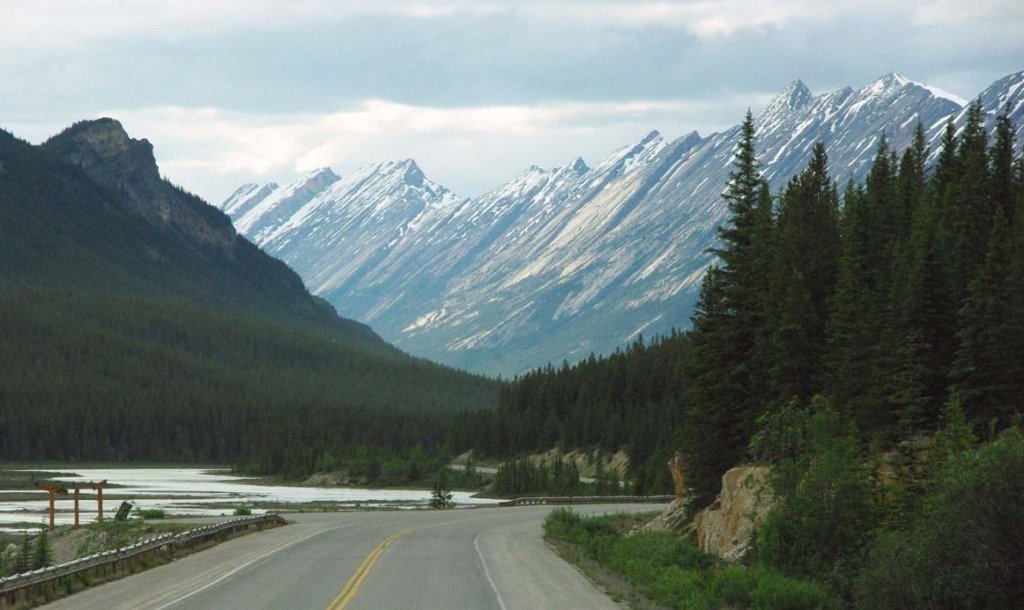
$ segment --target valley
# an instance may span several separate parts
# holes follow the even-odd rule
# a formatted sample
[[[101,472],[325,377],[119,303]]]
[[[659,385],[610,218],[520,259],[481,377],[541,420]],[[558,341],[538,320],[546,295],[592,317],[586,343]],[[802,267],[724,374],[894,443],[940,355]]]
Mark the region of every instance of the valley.
[[[178,2],[26,2],[0,5],[0,243],[0,610],[33,608],[406,608],[770,610],[1017,608],[1024,594],[1024,199],[1024,15],[1014,3],[894,3],[576,2]]]

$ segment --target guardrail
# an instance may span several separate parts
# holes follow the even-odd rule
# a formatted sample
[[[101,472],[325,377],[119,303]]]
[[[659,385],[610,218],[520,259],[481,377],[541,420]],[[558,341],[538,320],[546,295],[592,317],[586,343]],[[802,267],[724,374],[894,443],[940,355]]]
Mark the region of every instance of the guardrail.
[[[571,496],[549,497],[522,497],[506,501],[500,502],[498,506],[510,506],[570,504],[622,503],[661,503],[675,501],[675,495],[656,495],[654,496]]]
[[[0,578],[0,608],[10,608],[25,604],[30,604],[40,597],[48,598],[61,590],[67,590],[71,584],[69,580],[73,577],[85,582],[134,568],[136,564],[148,556],[212,539],[220,534],[235,533],[247,529],[256,529],[268,525],[280,525],[286,523],[280,515],[271,514],[253,517],[243,517],[180,532],[166,533],[123,548],[99,553],[42,569]]]

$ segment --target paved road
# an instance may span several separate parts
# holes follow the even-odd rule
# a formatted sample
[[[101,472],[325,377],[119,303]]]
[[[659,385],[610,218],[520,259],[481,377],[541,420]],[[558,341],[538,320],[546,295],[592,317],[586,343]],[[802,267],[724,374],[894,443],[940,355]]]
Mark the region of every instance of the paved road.
[[[82,608],[269,609],[483,609],[598,609],[619,607],[549,549],[541,538],[541,521],[551,508],[541,506],[427,511],[379,511],[288,515],[296,523],[236,539],[137,575],[89,589],[46,606],[50,608]],[[581,512],[650,511],[661,507],[631,504],[575,507]]]
[[[475,466],[475,470],[479,473],[492,475],[497,473],[498,468],[494,467],[480,466]],[[462,471],[466,470],[466,464],[449,464],[449,468],[453,470]],[[580,477],[580,481],[584,483],[594,483],[597,479],[585,477]]]

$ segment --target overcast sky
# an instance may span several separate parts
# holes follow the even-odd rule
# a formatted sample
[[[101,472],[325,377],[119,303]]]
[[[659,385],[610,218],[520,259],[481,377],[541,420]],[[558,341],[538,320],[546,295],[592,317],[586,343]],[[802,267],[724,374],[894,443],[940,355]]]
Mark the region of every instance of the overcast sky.
[[[590,163],[655,128],[672,138],[694,129],[706,134],[738,122],[748,106],[755,110],[797,77],[816,93],[864,84],[892,70],[969,98],[1002,75],[1024,68],[1024,3],[1020,0],[843,0],[782,0],[670,2],[620,1],[431,1],[103,0],[0,0],[0,126],[36,143],[77,119],[112,116],[121,120],[131,135],[151,139],[164,175],[216,204],[244,181],[286,180],[305,170],[327,165],[342,173],[374,161],[413,157],[431,178],[469,197],[495,187],[531,164],[560,165],[579,155]]]

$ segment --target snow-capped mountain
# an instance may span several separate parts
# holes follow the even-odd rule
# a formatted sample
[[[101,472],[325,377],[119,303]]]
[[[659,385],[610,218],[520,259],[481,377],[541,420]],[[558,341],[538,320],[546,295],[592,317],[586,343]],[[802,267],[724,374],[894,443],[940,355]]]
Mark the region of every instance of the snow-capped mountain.
[[[373,165],[341,178],[324,168],[288,184],[244,185],[221,205],[243,233],[296,269],[313,291],[333,303],[342,314],[370,324],[388,340],[417,355],[482,372],[513,374],[549,361],[572,360],[611,350],[641,333],[649,335],[687,326],[717,227],[726,213],[720,194],[726,182],[740,128],[703,137],[694,132],[669,142],[655,130],[589,168],[580,158],[550,170],[532,167],[481,198],[465,199],[426,179],[413,160]],[[895,149],[906,147],[919,120],[935,142],[949,119],[963,123],[966,100],[894,73],[862,87],[815,95],[797,79],[756,115],[758,154],[766,177],[775,190],[805,165],[815,142],[824,141],[836,180],[863,179],[883,132]],[[1024,124],[1024,74],[1007,75],[980,95],[987,115],[993,117],[1008,104],[1019,130]]]

